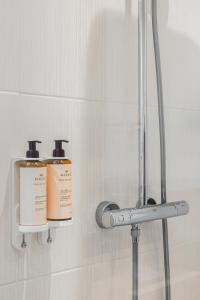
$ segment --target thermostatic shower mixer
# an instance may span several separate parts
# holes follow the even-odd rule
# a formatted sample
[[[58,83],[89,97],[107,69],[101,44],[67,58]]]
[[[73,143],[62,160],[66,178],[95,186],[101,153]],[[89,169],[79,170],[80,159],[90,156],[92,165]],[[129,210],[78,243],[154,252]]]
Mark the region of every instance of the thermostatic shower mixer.
[[[177,201],[169,203],[156,205],[147,205],[140,208],[132,208],[120,209],[116,203],[112,202],[103,202],[97,207],[96,214],[96,220],[99,227],[104,228],[110,228],[120,226],[139,224],[141,223],[148,222],[156,220],[164,219],[186,215],[189,211],[189,204],[185,201]]]

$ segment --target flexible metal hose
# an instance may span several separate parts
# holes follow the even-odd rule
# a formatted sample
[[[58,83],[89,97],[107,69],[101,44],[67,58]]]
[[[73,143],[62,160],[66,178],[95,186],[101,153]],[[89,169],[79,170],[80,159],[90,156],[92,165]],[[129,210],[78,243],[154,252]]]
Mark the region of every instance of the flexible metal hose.
[[[152,25],[153,35],[154,51],[155,57],[156,73],[157,87],[158,105],[159,123],[160,145],[160,157],[161,179],[161,202],[165,204],[167,200],[166,197],[166,156],[165,133],[164,109],[163,98],[163,89],[162,80],[161,61],[160,56],[159,37],[158,32],[157,9],[157,0],[152,0]],[[171,300],[170,274],[169,250],[168,233],[168,223],[166,219],[162,220],[163,240],[164,263],[165,271],[165,292],[166,300]]]

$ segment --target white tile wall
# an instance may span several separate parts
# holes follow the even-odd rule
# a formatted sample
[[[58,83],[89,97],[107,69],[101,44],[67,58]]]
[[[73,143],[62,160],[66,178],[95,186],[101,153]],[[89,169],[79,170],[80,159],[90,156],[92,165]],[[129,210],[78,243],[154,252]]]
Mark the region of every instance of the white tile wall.
[[[97,227],[94,217],[96,206],[103,200],[115,200],[122,206],[133,206],[137,200],[138,181],[137,142],[138,119],[137,96],[137,3],[132,1],[132,12],[126,10],[132,0],[60,0],[40,0],[20,1],[0,0],[0,128],[1,132],[0,161],[2,176],[0,176],[0,300],[66,300],[106,300],[131,299],[131,240],[128,228],[108,231],[104,232]],[[200,276],[199,194],[200,190],[200,144],[199,136],[200,128],[199,75],[200,51],[199,12],[200,6],[198,0],[159,0],[159,18],[164,85],[167,150],[168,201],[187,199],[191,207],[189,216],[169,221],[170,251],[173,300],[197,300],[200,296],[199,282]],[[37,244],[34,237],[33,246],[27,253],[25,257],[12,248],[10,240],[10,158],[25,153],[27,140],[36,138],[44,141],[40,148],[43,155],[51,155],[53,140],[58,137],[67,137],[71,142],[68,150],[73,162],[73,198],[74,220],[73,225],[58,231],[56,241],[50,248],[42,247]],[[163,272],[162,235],[160,221],[155,223],[143,225],[140,246],[140,300],[164,300],[163,285]],[[149,195],[159,199],[160,195],[158,126],[154,61],[151,37],[151,26],[149,17],[148,87],[149,105]]]

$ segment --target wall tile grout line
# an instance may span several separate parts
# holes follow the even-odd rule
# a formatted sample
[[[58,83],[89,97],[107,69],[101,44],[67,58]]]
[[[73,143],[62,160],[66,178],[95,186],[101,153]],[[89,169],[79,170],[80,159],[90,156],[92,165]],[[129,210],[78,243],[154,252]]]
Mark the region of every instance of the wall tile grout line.
[[[136,108],[138,107],[138,105],[134,103],[128,102],[116,101],[97,99],[98,100],[93,99],[85,98],[70,96],[60,96],[44,94],[31,93],[14,91],[4,90],[0,90],[0,94],[22,96],[26,96],[42,98],[54,100],[70,101],[81,102],[95,103],[100,105],[101,103],[102,105],[109,104],[124,105],[129,106],[129,105]],[[174,106],[165,105],[166,110],[186,111],[187,112],[200,111],[200,107],[189,108]],[[153,108],[157,108],[157,105],[153,105],[152,104],[148,105],[149,109]]]
[[[55,276],[78,271],[87,269],[98,266],[101,266],[102,264],[101,262],[97,262],[99,263],[91,263],[87,264],[77,267],[67,269],[54,272],[52,272],[52,271],[46,274],[39,275],[30,277],[28,278],[24,278],[17,280],[12,281],[4,284],[0,284],[0,288],[4,287],[8,287],[16,284],[21,283],[25,281],[27,282],[31,282],[31,281],[43,278]],[[114,262],[120,262],[129,260],[130,257],[126,257],[124,258],[111,259],[108,261],[103,262],[104,265],[105,264],[110,264],[110,265]]]

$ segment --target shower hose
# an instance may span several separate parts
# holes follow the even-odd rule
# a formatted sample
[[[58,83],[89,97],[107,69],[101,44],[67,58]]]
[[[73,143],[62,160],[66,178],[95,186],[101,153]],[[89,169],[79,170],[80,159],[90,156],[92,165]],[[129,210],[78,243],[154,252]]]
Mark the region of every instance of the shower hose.
[[[158,102],[158,108],[159,126],[160,148],[160,162],[161,184],[161,203],[163,204],[167,202],[166,195],[166,156],[165,133],[164,106],[163,99],[163,94],[162,75],[160,54],[159,37],[158,32],[157,9],[157,0],[151,0],[152,12],[152,27],[154,50],[155,59],[156,75],[157,92]],[[167,219],[163,219],[162,222],[163,244],[164,263],[165,279],[165,300],[171,300],[170,274],[169,250],[168,233],[168,224]],[[133,258],[133,287],[132,300],[138,300],[138,255],[139,227],[135,226],[137,227],[132,227],[132,240],[133,248],[132,246]]]
[[[166,155],[165,132],[164,108],[163,97],[162,73],[161,66],[160,52],[159,41],[158,29],[157,12],[157,0],[152,0],[152,28],[153,34],[154,52],[155,56],[156,76],[157,86],[158,108],[159,124],[160,146],[160,157],[161,179],[161,203],[163,204],[167,202],[166,191]],[[167,219],[162,219],[163,243],[164,260],[165,278],[165,300],[171,300],[170,274],[169,250],[168,233],[168,224]]]

